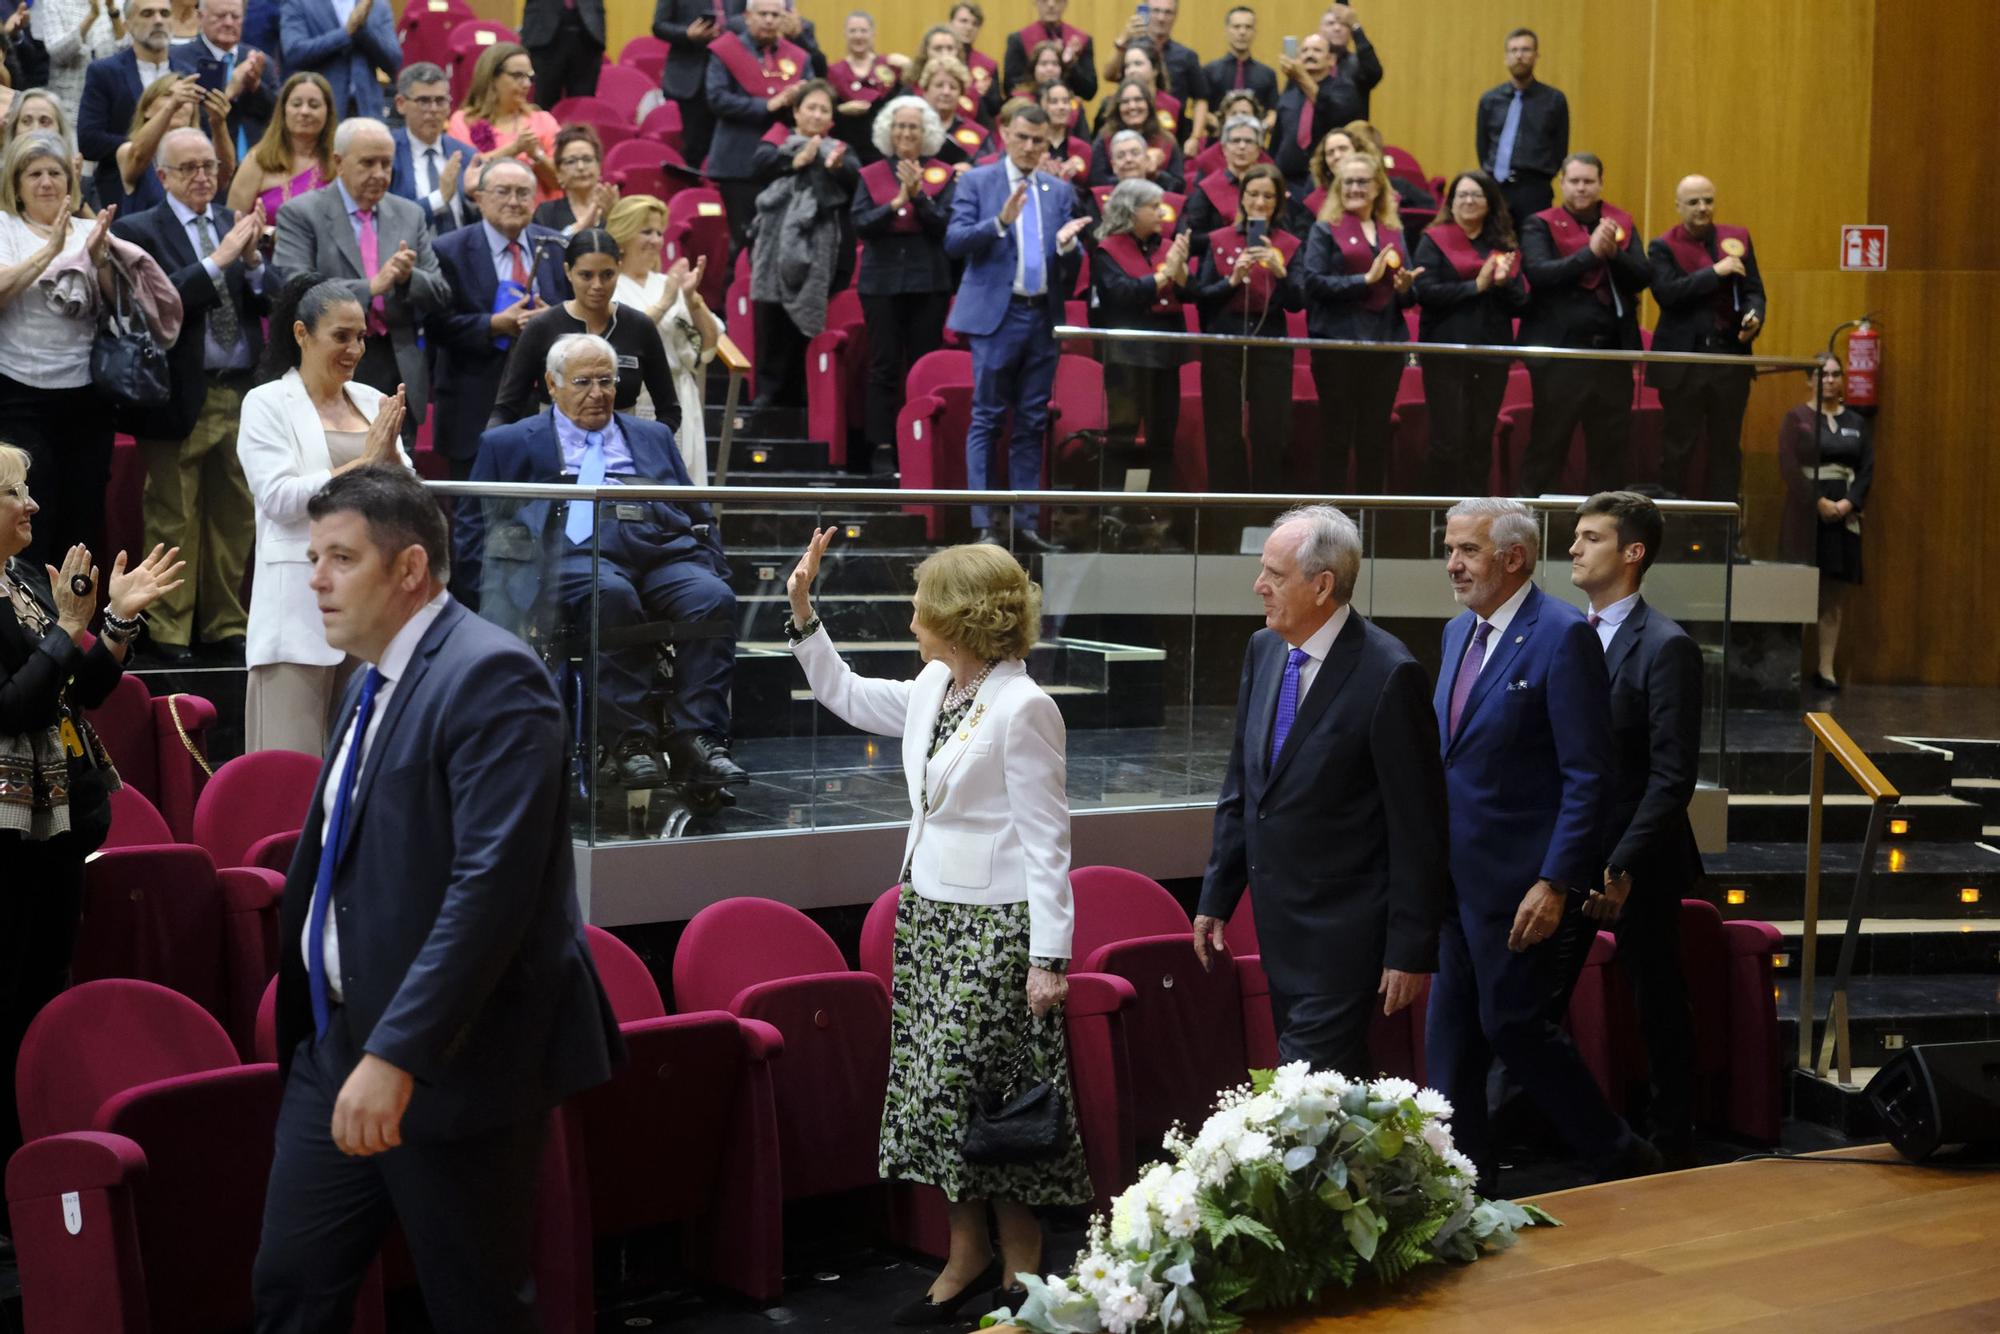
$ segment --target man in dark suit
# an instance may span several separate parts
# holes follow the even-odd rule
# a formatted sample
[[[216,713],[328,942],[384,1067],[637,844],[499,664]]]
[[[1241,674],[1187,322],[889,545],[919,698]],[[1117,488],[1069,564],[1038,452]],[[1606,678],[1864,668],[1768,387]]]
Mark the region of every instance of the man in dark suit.
[[[567,97],[595,96],[606,37],[604,0],[525,0],[520,31],[521,39],[534,63],[536,100],[540,105],[552,107]]]
[[[143,505],[146,548],[158,543],[180,548],[192,576],[153,605],[148,617],[151,652],[171,665],[186,664],[197,615],[202,643],[240,654],[248,624],[240,592],[254,533],[254,508],[235,447],[242,398],[255,383],[272,278],[258,248],[265,225],[256,209],[240,218],[214,201],[220,182],[216,148],[201,131],[182,127],[165,134],[154,159],[169,202],[114,221],[113,234],[146,250],[166,272],[180,296],[183,310],[181,333],[168,355],[173,395],[166,406],[148,415],[153,429],[137,441],[147,468]]]
[[[562,265],[562,233],[531,223],[537,182],[531,169],[517,158],[496,157],[486,162],[476,186],[479,220],[440,238],[434,246],[440,273],[450,294],[447,306],[426,319],[427,342],[437,357],[435,447],[447,457],[454,480],[469,477],[512,343],[526,322],[572,295]]]
[[[806,50],[782,35],[788,13],[782,0],[747,0],[744,31],[723,33],[711,42],[705,87],[707,104],[716,124],[703,171],[721,194],[731,233],[731,262],[747,243],[748,229],[755,215],[755,200],[764,183],[756,178],[754,162],[765,134],[777,123],[790,124],[793,106],[810,69]]]
[[[1533,77],[1538,57],[1538,36],[1530,29],[1521,26],[1507,33],[1504,52],[1510,79],[1482,94],[1476,108],[1476,160],[1498,183],[1518,232],[1526,219],[1550,207],[1550,185],[1569,153],[1569,109],[1563,92]]]
[[[1671,1167],[1693,1165],[1692,1025],[1680,954],[1679,908],[1703,870],[1687,811],[1696,783],[1701,737],[1703,663],[1699,646],[1679,625],[1643,600],[1640,584],[1664,541],[1664,519],[1654,502],[1631,491],[1595,494],[1580,506],[1571,548],[1572,582],[1591,599],[1587,619],[1603,646],[1611,685],[1612,785],[1603,872],[1582,909],[1586,920],[1556,1012],[1563,1013],[1598,925],[1609,926],[1617,936],[1619,963],[1633,983],[1653,1093],[1649,1109],[1653,1142]]]
[[[1246,90],[1255,95],[1266,116],[1275,111],[1280,95],[1276,71],[1254,58],[1251,53],[1256,35],[1257,22],[1255,11],[1247,5],[1236,5],[1225,15],[1225,32],[1228,54],[1204,66],[1202,72],[1211,100],[1218,103],[1224,93],[1239,89]]]
[[[238,162],[248,157],[275,111],[275,92],[282,82],[268,54],[243,42],[244,0],[200,0],[201,35],[171,48],[170,63],[175,72],[193,74],[206,85],[222,89],[232,104],[228,122]]]
[[[395,154],[389,191],[421,206],[435,236],[442,237],[473,217],[476,210],[461,190],[465,170],[477,154],[473,146],[444,133],[451,106],[449,79],[444,70],[428,62],[419,62],[405,68],[398,77],[395,104],[403,123],[393,131]]]
[[[575,887],[566,795],[567,749],[561,705],[545,666],[522,642],[454,603],[445,592],[446,522],[423,484],[399,465],[370,465],[333,477],[310,502],[312,583],[329,643],[366,663],[346,693],[329,758],[307,812],[282,902],[276,1040],[285,1084],[253,1288],[258,1330],[345,1332],[352,1324],[355,1293],[392,1220],[401,1223],[434,1326],[441,1330],[534,1332],[535,1182],[550,1108],[607,1078],[623,1047],[583,935]]]
[[[132,46],[93,62],[87,67],[77,115],[77,149],[86,160],[95,163],[95,177],[100,200],[122,200],[125,194],[116,157],[117,149],[128,140],[132,119],[146,86],[171,73],[170,0],[125,0],[124,16]]]
[[[1603,164],[1594,154],[1582,153],[1568,156],[1560,173],[1561,204],[1516,221],[1530,301],[1519,328],[1520,343],[1576,349],[1639,351],[1638,309],[1652,275],[1630,214],[1602,199]],[[1534,402],[1533,430],[1523,470],[1523,494],[1540,495],[1556,487],[1579,423],[1585,434],[1587,484],[1596,490],[1617,484],[1627,469],[1633,397],[1631,363],[1532,359],[1528,363]]]
[[[1716,191],[1708,177],[1688,176],[1676,186],[1676,209],[1682,221],[1648,246],[1653,293],[1661,309],[1651,350],[1748,356],[1767,316],[1765,291],[1748,230],[1715,222]],[[1646,380],[1658,390],[1663,411],[1660,484],[1672,494],[1738,501],[1741,469],[1740,433],[1751,384],[1750,370],[1651,363]],[[1706,482],[1696,486],[1688,473],[1696,443],[1705,434],[1708,449]]]
[[[380,117],[383,107],[377,72],[393,77],[402,64],[402,52],[394,30],[395,18],[389,0],[350,0],[298,0],[284,0],[281,21],[281,37],[287,74],[309,69],[327,78],[334,95],[334,112],[340,117]]]
[[[1659,1155],[1612,1112],[1577,1052],[1549,1014],[1549,998],[1559,986],[1560,930],[1602,878],[1604,817],[1613,762],[1608,681],[1601,647],[1580,613],[1537,589],[1531,579],[1540,541],[1533,514],[1516,500],[1472,499],[1448,510],[1445,539],[1454,598],[1468,610],[1447,624],[1434,705],[1443,748],[1450,821],[1450,868],[1458,909],[1444,924],[1427,1025],[1430,1079],[1457,1109],[1453,1130],[1459,1146],[1478,1165],[1481,1194],[1496,1194],[1498,1166],[1489,1130],[1486,1081],[1495,1056],[1575,1152],[1607,1180],[1659,1168]]]
[[[722,35],[713,0],[657,0],[652,27],[653,36],[671,45],[662,76],[662,93],[682,108],[684,160],[698,167],[707,156],[715,123],[705,93],[710,58],[709,45]]]
[[[748,779],[729,753],[729,695],[733,669],[735,599],[717,529],[705,504],[661,502],[572,507],[542,502],[462,508],[456,530],[457,586],[487,618],[507,626],[555,631],[563,614],[576,626],[613,630],[651,620],[711,623],[720,633],[677,638],[675,686],[662,711],[674,730],[663,750],[650,702],[658,694],[656,657],[651,642],[598,650],[595,695],[599,743],[624,787],[653,789],[665,781],[721,786]],[[686,486],[691,483],[669,427],[615,413],[616,355],[608,341],[572,333],[555,341],[547,363],[551,410],[485,432],[472,474],[473,481],[606,484],[629,480]]]
[[[1224,948],[1224,927],[1249,882],[1282,1058],[1361,1077],[1374,1073],[1366,1037],[1376,996],[1385,1015],[1412,1004],[1437,964],[1438,932],[1452,899],[1444,846],[1445,792],[1424,671],[1402,644],[1350,608],[1363,548],[1355,523],[1331,506],[1310,506],[1282,515],[1265,544],[1255,590],[1264,603],[1266,627],[1249,641],[1239,690],[1236,733],[1216,812],[1212,850],[1193,927],[1197,955]]]
[[[945,241],[946,252],[965,266],[947,326],[967,336],[971,348],[975,389],[966,449],[968,487],[975,490],[990,489],[990,454],[1003,419],[1012,412],[1012,434],[1007,453],[1008,486],[1015,490],[1035,490],[1040,484],[1048,404],[1060,352],[1052,331],[1062,317],[1066,294],[1073,290],[1082,257],[1076,239],[1089,220],[1076,215],[1075,192],[1066,181],[1037,169],[1047,150],[1048,116],[1032,102],[1018,108],[1003,129],[1004,159],[966,172],[955,187]],[[1014,517],[1014,537],[1026,549],[1044,551],[1059,549],[1037,531],[1038,512],[1024,505]],[[982,540],[1005,544],[1004,524],[997,528],[986,507],[973,507],[972,520]]]
[[[1005,44],[1002,63],[1003,88],[1006,96],[1033,95],[1031,55],[1035,47],[1045,40],[1058,43],[1062,51],[1062,80],[1079,100],[1087,101],[1095,97],[1099,86],[1092,36],[1062,19],[1070,0],[1034,0],[1037,21],[1009,35]]]
[[[278,0],[248,0],[243,23],[243,39],[254,48],[267,53],[276,63],[269,73],[276,83],[281,83],[285,68],[280,27],[282,6]]]

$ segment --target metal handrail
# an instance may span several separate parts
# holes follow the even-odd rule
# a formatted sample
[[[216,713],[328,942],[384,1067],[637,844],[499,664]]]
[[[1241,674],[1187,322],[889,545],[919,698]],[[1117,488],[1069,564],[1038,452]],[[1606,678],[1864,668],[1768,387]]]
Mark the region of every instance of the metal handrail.
[[[1054,330],[1057,341],[1095,341],[1140,342],[1226,347],[1266,347],[1313,350],[1372,352],[1519,359],[1618,362],[1640,364],[1705,365],[1728,369],[1809,370],[1819,363],[1813,358],[1757,354],[1726,354],[1615,349],[1580,349],[1535,345],[1420,342],[1376,342],[1334,339],[1250,336],[1159,329],[1113,328],[1061,325]]]
[[[1829,713],[1812,711],[1803,720],[1813,740],[1805,894],[1802,922],[1798,1065],[1824,1078],[1836,1056],[1839,1083],[1848,1084],[1852,1073],[1847,994],[1875,858],[1891,807],[1900,799],[1900,793]],[[1817,1060],[1813,1057],[1814,991],[1816,981],[1821,858],[1826,761],[1831,754],[1862,789],[1872,803]]]
[[[726,485],[734,438],[736,411],[743,383],[751,368],[751,362],[727,334],[723,333],[718,338],[716,356],[722,363],[727,373],[727,385],[715,474],[717,486]]]

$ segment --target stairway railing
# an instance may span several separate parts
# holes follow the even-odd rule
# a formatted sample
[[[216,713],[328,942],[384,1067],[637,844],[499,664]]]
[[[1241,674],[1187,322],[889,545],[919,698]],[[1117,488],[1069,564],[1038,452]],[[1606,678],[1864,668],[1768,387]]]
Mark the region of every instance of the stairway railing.
[[[1800,981],[1798,1066],[1825,1077],[1836,1058],[1839,1083],[1850,1083],[1851,1061],[1847,993],[1875,860],[1891,807],[1901,798],[1898,790],[1828,712],[1806,713],[1804,723],[1813,739]],[[1821,860],[1826,761],[1831,754],[1872,802],[1817,1061],[1813,1055]]]
[[[723,364],[728,376],[720,439],[712,482],[717,487],[727,485],[728,473],[741,388],[751,368],[751,361],[725,332],[719,337],[716,355]],[[721,505],[717,504],[712,507],[719,519]]]

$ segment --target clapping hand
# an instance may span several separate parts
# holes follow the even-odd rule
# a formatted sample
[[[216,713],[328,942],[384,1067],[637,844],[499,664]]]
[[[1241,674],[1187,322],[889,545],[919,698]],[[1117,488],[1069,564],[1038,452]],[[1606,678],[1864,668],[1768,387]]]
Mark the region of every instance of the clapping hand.
[[[1174,283],[1185,283],[1188,278],[1187,262],[1190,251],[1190,237],[1183,231],[1169,246],[1165,260],[1165,265],[1168,277]]]
[[[65,554],[61,568],[45,565],[60,627],[74,640],[79,639],[86,629],[95,610],[98,572],[92,561],[91,552],[82,544],[75,544]],[[81,575],[88,581],[85,592],[77,593],[71,581]]]
[[[838,530],[830,526],[824,529],[815,529],[812,537],[800,560],[787,580],[786,589],[795,625],[802,625],[811,617],[810,592],[825,553]]]
[[[460,177],[465,165],[465,156],[462,152],[447,154],[439,171],[437,189],[440,196],[448,204],[456,193]]]
[[[912,200],[921,188],[921,170],[915,161],[898,158],[895,163],[895,170],[902,197],[907,200]]]
[[[794,155],[792,165],[795,170],[801,170],[808,166],[818,154],[822,141],[821,136],[815,135],[809,137]]]
[[[408,282],[413,271],[417,253],[405,242],[400,242],[396,252],[386,261],[382,263],[375,276],[370,281],[370,291],[375,295],[385,295],[392,289]]]
[[[1025,177],[1014,189],[1000,211],[999,222],[1002,227],[1011,228],[1018,219],[1026,201],[1028,189],[1028,181]]]
[[[848,148],[847,142],[836,140],[828,152],[826,158],[825,165],[830,170],[838,169],[844,161]]]
[[[86,248],[94,265],[104,265],[108,256],[110,238],[109,227],[118,210],[118,205],[110,205],[98,214],[86,241]],[[67,222],[59,220],[56,230],[58,234],[66,233]]]
[[[367,21],[369,13],[372,7],[373,0],[356,0],[353,10],[345,25],[345,30],[350,36],[359,32],[361,28]]]
[[[1057,232],[1058,250],[1065,250],[1081,232],[1091,225],[1091,219],[1086,217],[1076,217],[1065,223]]]
[[[1599,259],[1609,259],[1617,250],[1617,225],[1610,218],[1601,218],[1599,224],[1594,228],[1589,241],[1589,248]]]
[[[220,268],[226,269],[246,253],[253,251],[262,231],[263,223],[260,204],[256,209],[239,215],[236,221],[221,238],[209,258]]]
[[[116,557],[107,582],[106,590],[110,612],[121,620],[132,620],[160,597],[180,587],[185,581],[177,577],[187,564],[179,558],[179,547],[168,548],[162,543],[157,545],[137,566],[127,569],[127,553],[121,550]]]
[[[1392,280],[1394,290],[1399,294],[1406,292],[1411,289],[1416,279],[1426,271],[1424,267],[1410,268],[1397,269]]]
[[[360,462],[365,463],[381,463],[398,459],[401,428],[407,411],[406,387],[399,383],[396,393],[382,401],[374,420],[370,425]]]
[[[1481,293],[1488,291],[1494,282],[1499,280],[1498,268],[1501,257],[1501,252],[1496,251],[1489,254],[1484,260],[1475,278],[1475,289]]]
[[[1501,251],[1494,253],[1493,282],[1504,283],[1512,277],[1518,260],[1518,255],[1514,252]]]

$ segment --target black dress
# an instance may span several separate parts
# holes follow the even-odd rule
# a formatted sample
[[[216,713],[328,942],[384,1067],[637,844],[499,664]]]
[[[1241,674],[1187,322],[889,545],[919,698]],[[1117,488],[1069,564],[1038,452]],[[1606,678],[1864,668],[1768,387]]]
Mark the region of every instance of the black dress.
[[[678,434],[680,428],[678,402],[674,389],[670,366],[659,330],[642,312],[612,304],[610,325],[604,335],[617,354],[615,410],[630,413],[644,388],[650,395],[658,418]],[[564,335],[589,332],[583,321],[570,314],[566,305],[559,305],[530,321],[509,352],[487,428],[509,424],[540,411],[550,403],[545,378],[546,358],[555,341]]]
[[[1855,509],[1843,520],[1819,522],[1816,529],[1816,563],[1822,576],[1857,586],[1863,582],[1861,519],[1873,471],[1872,421],[1852,409],[1844,407],[1831,426],[1822,413],[1813,412],[1818,459],[1816,482],[1820,498],[1851,501]]]

